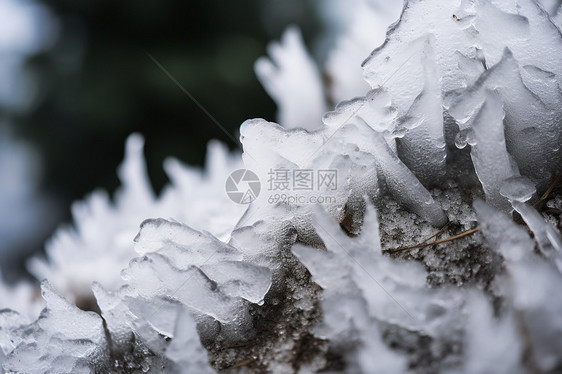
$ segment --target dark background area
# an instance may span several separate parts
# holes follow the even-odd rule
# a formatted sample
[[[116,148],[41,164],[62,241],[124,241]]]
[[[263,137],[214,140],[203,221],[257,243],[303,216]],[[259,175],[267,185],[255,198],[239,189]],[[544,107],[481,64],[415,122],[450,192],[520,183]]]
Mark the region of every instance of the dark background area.
[[[17,136],[30,142],[40,151],[44,169],[40,190],[55,198],[63,212],[53,225],[70,220],[70,204],[99,186],[112,192],[119,184],[115,170],[122,160],[125,138],[133,132],[141,132],[146,138],[145,152],[152,182],[157,191],[167,182],[161,163],[168,156],[174,156],[189,164],[202,165],[208,140],[215,138],[223,141],[233,148],[238,146],[225,134],[149,59],[147,52],[155,57],[237,140],[238,127],[245,119],[259,117],[275,120],[275,105],[258,82],[253,71],[254,60],[266,53],[266,44],[278,38],[289,23],[300,25],[306,40],[311,40],[319,31],[320,23],[313,15],[313,1],[289,1],[285,2],[246,0],[228,1],[223,0],[187,1],[159,0],[140,1],[72,0],[44,1],[58,19],[59,27],[57,42],[51,48],[30,58],[26,66],[39,81],[39,99],[32,111],[12,118]]]
[[[145,136],[145,154],[152,183],[158,193],[168,181],[161,164],[166,157],[173,156],[190,165],[203,165],[207,144],[210,139],[219,139],[233,148],[239,147],[231,138],[239,139],[238,128],[245,119],[260,117],[275,121],[275,105],[255,77],[253,66],[256,59],[267,54],[266,45],[272,41],[277,41],[286,27],[291,24],[299,26],[308,45],[312,45],[323,29],[317,14],[317,0],[239,0],[235,1],[217,0],[193,1],[168,0],[120,1],[98,0],[46,0],[42,2],[54,14],[58,29],[54,44],[27,59],[24,67],[36,80],[39,92],[30,111],[1,113],[12,125],[14,136],[32,145],[40,154],[42,169],[38,192],[53,202],[53,209],[40,233],[7,252],[3,258],[4,275],[14,279],[5,271],[14,265],[24,272],[26,257],[42,249],[58,225],[71,222],[70,205],[95,189],[102,188],[112,193],[119,185],[116,170],[123,158],[125,139],[135,131]],[[147,55],[153,55],[186,90],[210,112],[232,137],[224,133]]]

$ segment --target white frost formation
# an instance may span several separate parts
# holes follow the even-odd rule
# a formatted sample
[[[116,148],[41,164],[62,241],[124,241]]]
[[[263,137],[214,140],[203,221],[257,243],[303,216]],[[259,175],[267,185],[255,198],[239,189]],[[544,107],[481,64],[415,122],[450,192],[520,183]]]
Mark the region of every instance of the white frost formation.
[[[380,45],[384,42],[387,29],[390,25],[398,20],[403,6],[403,0],[357,0],[349,2],[345,2],[334,0],[327,0],[332,6],[326,6],[326,1],[318,1],[319,11],[326,13],[328,25],[340,22],[342,30],[335,36],[334,47],[330,51],[325,66],[326,73],[330,82],[327,88],[327,93],[332,102],[336,103],[353,97],[362,96],[369,86],[361,77],[361,64],[367,55],[372,51],[374,47]]]
[[[423,92],[429,63],[438,71],[445,123],[438,126],[454,134],[455,124],[461,131],[470,132],[479,110],[486,98],[485,90],[495,91],[505,111],[504,129],[507,149],[522,174],[532,179],[544,191],[560,166],[562,158],[560,146],[562,130],[560,123],[562,117],[561,96],[562,67],[557,61],[562,52],[562,41],[560,31],[537,3],[532,0],[460,1],[412,1],[407,2],[400,20],[389,32],[385,43],[374,51],[363,64],[365,77],[372,87],[383,87],[391,93],[400,114],[407,113],[414,100]],[[439,154],[428,148],[426,157],[433,159]],[[421,53],[422,45],[427,38],[434,41]],[[398,140],[399,145],[409,135],[407,130],[403,138]],[[453,116],[454,124],[447,121],[448,115]],[[492,185],[488,189],[498,190],[500,186]],[[425,58],[429,53],[433,57]]]
[[[159,200],[151,193],[142,160],[142,140],[138,135],[128,139],[126,160],[120,174],[124,185],[113,206],[99,194],[84,208],[75,208],[76,230],[66,229],[48,250],[49,260],[32,265],[38,276],[47,276],[64,295],[84,296],[91,281],[101,316],[78,310],[43,282],[43,294],[48,306],[33,324],[9,309],[0,311],[0,363],[6,373],[117,372],[210,373],[226,369],[242,373],[497,373],[560,372],[562,368],[562,302],[556,297],[562,285],[561,197],[555,187],[538,200],[562,170],[560,150],[562,129],[562,35],[554,20],[555,10],[531,0],[408,0],[398,21],[389,28],[386,39],[362,65],[370,88],[321,115],[327,105],[323,97],[340,98],[332,89],[355,93],[356,83],[326,87],[294,28],[271,51],[273,62],[264,59],[256,65],[262,81],[280,106],[280,125],[260,119],[248,120],[240,127],[244,165],[258,174],[265,190],[271,170],[337,170],[337,188],[305,193],[295,202],[272,200],[265,192],[243,212],[227,213],[225,193],[215,189],[229,173],[229,162],[209,163],[210,179],[168,163],[173,185]],[[478,225],[478,230],[433,244],[427,236],[441,228],[450,236]],[[157,216],[143,222],[132,251],[133,221]],[[192,180],[205,192],[182,193]],[[197,195],[214,205],[200,207],[190,196]],[[315,193],[334,199],[311,205]],[[89,270],[116,271],[107,277]],[[113,276],[120,268],[122,281]],[[74,275],[71,265],[84,274]],[[187,212],[176,207],[179,200]]]
[[[131,239],[135,237],[140,222],[149,217],[171,217],[201,230],[207,230],[225,241],[243,212],[243,207],[232,203],[224,193],[224,176],[241,167],[241,163],[234,157],[230,157],[227,147],[217,142],[209,143],[205,172],[184,166],[176,159],[166,159],[165,168],[172,182],[164,190],[161,197],[156,198],[148,179],[143,153],[144,140],[139,134],[132,134],[127,141],[124,161],[119,170],[122,187],[117,191],[114,204],[105,191],[95,191],[83,202],[76,202],[72,208],[75,226],[60,229],[47,244],[47,259],[33,258],[29,264],[30,271],[40,280],[49,279],[56,289],[72,301],[80,303],[91,297],[91,283],[96,282],[109,289],[116,290],[121,284],[120,271],[136,256]]]
[[[430,347],[426,347],[436,361],[446,353],[447,347],[458,343],[459,337],[453,333],[463,321],[458,314],[461,298],[451,289],[429,289],[425,283],[426,272],[420,264],[413,262],[404,263],[383,255],[380,243],[377,213],[372,206],[368,204],[361,235],[356,238],[349,238],[340,228],[334,219],[320,210],[316,211],[314,225],[326,246],[326,251],[298,245],[293,247],[293,252],[312,274],[313,280],[323,288],[322,308],[324,313],[324,321],[318,333],[330,340],[336,349],[347,351],[344,358],[347,372],[394,373],[405,372],[408,366],[407,357],[385,345],[382,331],[387,330],[386,334],[393,335],[392,327],[404,329],[408,339],[417,339],[421,336],[430,339]]]
[[[314,62],[307,52],[299,30],[295,27],[287,29],[280,43],[271,43],[268,49],[271,59],[263,57],[257,60],[255,64],[255,70],[258,77],[269,94],[277,104],[279,121],[289,128],[305,128],[313,131],[316,121],[327,109],[323,95],[321,76]]]
[[[42,285],[42,296],[46,300],[47,306],[36,321],[29,325],[22,321],[15,311],[5,310],[0,311],[1,319],[10,322],[2,327],[3,343],[2,347],[3,353],[10,353],[2,367],[9,373],[20,373],[41,374],[51,370],[57,373],[89,373],[93,369],[102,367],[104,362],[109,360],[107,347],[107,343],[102,318],[94,312],[84,312],[73,305],[57,294],[46,280]]]

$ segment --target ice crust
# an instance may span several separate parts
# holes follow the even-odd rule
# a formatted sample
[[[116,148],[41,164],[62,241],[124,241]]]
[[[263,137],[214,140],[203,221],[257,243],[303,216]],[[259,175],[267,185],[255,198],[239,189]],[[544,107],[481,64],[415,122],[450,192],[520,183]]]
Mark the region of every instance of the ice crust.
[[[94,285],[94,291],[113,343],[114,354],[122,356],[122,361],[127,362],[125,352],[134,340],[158,358],[142,362],[153,371],[161,365],[166,373],[178,373],[187,368],[196,372],[214,372],[208,362],[207,352],[200,342],[223,341],[227,344],[239,344],[255,334],[249,310],[251,304],[262,305],[263,300],[271,285],[271,271],[267,268],[244,261],[244,256],[239,250],[219,240],[210,234],[197,231],[179,223],[162,219],[144,221],[135,240],[135,250],[143,256],[132,259],[127,267],[121,272],[126,285],[116,292],[107,291],[99,284]]]
[[[525,202],[532,198],[536,193],[536,189],[533,183],[528,178],[524,177],[517,177],[507,178],[501,185],[500,190],[500,194],[509,200],[514,201]]]
[[[317,128],[309,137],[305,132],[283,132],[276,126],[261,124],[258,130],[255,119],[242,125],[241,137],[244,148],[246,165],[251,168],[259,168],[251,157],[273,168],[281,165],[279,157],[288,160],[284,167],[317,168],[314,159],[330,159],[322,148],[357,147],[362,153],[372,153],[378,170],[371,169],[368,176],[371,195],[379,195],[377,189],[388,190],[404,206],[438,226],[445,224],[444,214],[430,199],[427,189],[439,184],[455,175],[459,169],[474,167],[489,203],[509,213],[512,209],[508,198],[500,193],[505,181],[520,176],[528,178],[539,193],[543,192],[561,168],[562,111],[560,107],[562,72],[555,56],[562,54],[562,40],[559,30],[540,6],[531,0],[522,1],[516,8],[511,0],[465,2],[458,0],[449,2],[413,0],[406,2],[401,18],[389,28],[385,42],[373,52],[363,64],[364,76],[373,89],[364,96],[340,102],[335,110],[324,115],[324,127]],[[454,148],[464,148],[470,145],[473,166],[459,161]],[[344,206],[358,198],[341,196],[336,208],[329,208],[334,216],[341,218]],[[374,134],[361,128],[358,136],[346,136],[352,127],[367,124]],[[363,138],[374,139],[384,138],[390,150],[378,152],[386,147],[376,140],[364,143]],[[342,164],[338,170],[350,180],[347,167]],[[395,160],[390,167],[384,167],[388,155]],[[356,8],[367,7],[365,2],[357,2]],[[251,142],[263,142],[264,138],[270,138],[265,145]]]
[[[160,219],[146,221],[142,224],[140,233],[135,240],[137,251],[144,256],[132,260],[122,274],[128,285],[138,293],[139,298],[147,300],[158,298],[165,300],[176,301],[189,308],[195,316],[208,316],[224,324],[234,323],[238,326],[248,325],[247,302],[261,304],[271,284],[271,275],[269,269],[245,262],[240,251],[208,234],[199,232],[177,223]]]
[[[546,189],[553,176],[560,168],[561,114],[559,89],[562,79],[560,64],[555,63],[562,50],[562,40],[559,29],[555,27],[546,13],[532,0],[516,2],[507,0],[466,2],[462,1],[421,1],[413,0],[407,2],[399,22],[390,29],[384,44],[375,50],[363,64],[365,77],[372,87],[384,86],[392,95],[393,104],[401,111],[408,110],[413,100],[422,89],[424,73],[419,62],[422,40],[428,38],[435,40],[431,62],[435,63],[440,79],[444,110],[451,114],[461,130],[469,129],[484,100],[486,90],[495,90],[501,99],[506,115],[504,122],[507,148],[522,174],[531,178],[540,191]],[[428,35],[420,37],[421,33]]]
[[[68,299],[80,305],[92,303],[91,283],[97,282],[107,289],[116,290],[123,284],[119,273],[135,255],[132,239],[138,232],[139,223],[150,217],[173,217],[196,228],[209,231],[225,241],[245,208],[233,203],[224,193],[224,177],[242,166],[239,158],[230,155],[225,145],[215,141],[209,143],[207,157],[207,168],[205,172],[185,166],[175,159],[166,159],[165,168],[171,180],[171,184],[165,187],[161,196],[157,198],[150,185],[143,154],[144,139],[137,133],[128,137],[125,153],[125,159],[119,169],[119,175],[122,185],[112,202],[107,193],[99,190],[94,192],[83,201],[75,203],[72,207],[74,226],[60,228],[46,245],[47,258],[35,257],[28,264],[30,271],[39,280],[47,279]]]
[[[258,119],[246,121],[241,128],[241,138],[244,148],[244,159],[249,169],[257,171],[262,180],[267,180],[269,171],[273,169],[336,169],[340,188],[335,193],[335,202],[327,207],[336,217],[341,218],[346,204],[350,204],[355,212],[360,212],[362,203],[358,203],[365,194],[374,200],[379,193],[379,185],[383,183],[393,195],[406,206],[437,226],[445,224],[447,219],[427,190],[392,150],[382,134],[374,130],[361,119],[355,117],[354,103],[345,103],[326,115],[324,120],[332,125],[312,133],[301,130],[285,130],[277,124]],[[257,200],[258,209],[265,210],[264,214],[254,214],[252,218],[257,221],[267,214],[266,194],[261,202]],[[297,205],[296,209],[305,211],[304,218],[310,219],[310,203],[307,207]],[[251,155],[263,155],[258,159]],[[349,188],[341,188],[342,184]],[[336,126],[343,122],[343,126]],[[353,116],[353,121],[348,119]],[[306,224],[304,229],[310,226]]]
[[[543,372],[555,372],[561,365],[559,353],[562,335],[560,327],[560,301],[548,301],[562,281],[555,259],[537,256],[534,252],[535,241],[508,216],[478,199],[475,204],[479,224],[490,250],[495,250],[504,259],[505,273],[497,273],[493,282],[494,286],[486,292],[473,288],[464,291],[447,287],[431,288],[424,281],[427,272],[416,262],[393,259],[382,254],[375,208],[368,204],[361,234],[351,239],[339,227],[334,219],[321,208],[314,213],[314,224],[325,245],[325,250],[296,244],[292,250],[309,270],[314,279],[323,289],[322,309],[323,321],[314,333],[330,340],[330,349],[341,354],[347,371],[363,373],[379,372],[406,372],[408,367],[416,367],[415,372],[472,373],[526,373],[531,366]],[[401,348],[422,338],[428,339],[425,344],[416,344],[411,350],[388,349],[390,343]],[[490,298],[502,298],[501,306],[493,305]],[[529,346],[533,347],[532,359],[525,353]]]
[[[7,373],[24,373],[36,374],[49,372],[56,373],[88,373],[102,366],[108,359],[107,343],[101,317],[95,313],[82,311],[57,294],[50,284],[46,280],[42,285],[42,295],[46,302],[47,306],[36,321],[31,324],[13,323],[7,326],[3,324],[3,330],[7,328],[12,344],[17,343],[13,350],[6,352],[6,346],[2,347],[7,356],[6,360],[3,366]],[[3,316],[11,312],[3,311]]]
[[[475,170],[482,184],[486,197],[486,201],[490,204],[506,212],[510,212],[511,206],[506,198],[501,193],[501,186],[509,179],[518,174],[518,170],[514,169],[506,149],[503,124],[504,114],[502,105],[497,95],[490,91],[487,91],[485,100],[476,116],[472,125],[471,138],[469,141],[472,143],[471,156]]]

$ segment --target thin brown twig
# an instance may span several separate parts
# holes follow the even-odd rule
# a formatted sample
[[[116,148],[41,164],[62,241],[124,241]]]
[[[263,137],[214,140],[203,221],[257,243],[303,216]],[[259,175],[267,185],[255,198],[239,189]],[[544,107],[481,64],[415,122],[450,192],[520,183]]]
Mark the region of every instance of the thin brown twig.
[[[255,359],[248,359],[235,365],[229,368],[232,369],[239,368],[250,364],[251,363],[255,361]]]
[[[405,247],[401,247],[387,250],[387,252],[391,253],[418,248],[422,248],[447,242],[454,240],[470,235],[479,231],[478,227],[461,233],[448,238],[435,241],[427,243],[427,241],[437,236],[444,231],[444,230],[449,224],[448,222],[444,227],[440,229],[437,233],[430,237],[424,240],[422,243],[410,246]],[[556,186],[562,182],[562,172],[554,181],[551,185],[540,198],[533,206],[535,209],[541,203],[549,197],[556,187]]]
[[[423,243],[411,246],[397,248],[388,250],[388,252],[393,253],[405,250],[420,248],[422,248],[447,242],[461,238],[475,233],[479,230],[478,226],[477,228],[472,229],[450,237],[432,242],[427,243]]]
[[[533,206],[535,208],[537,208],[538,205],[548,198],[557,185],[561,183],[562,181],[562,172],[555,180],[552,184],[547,190]]]

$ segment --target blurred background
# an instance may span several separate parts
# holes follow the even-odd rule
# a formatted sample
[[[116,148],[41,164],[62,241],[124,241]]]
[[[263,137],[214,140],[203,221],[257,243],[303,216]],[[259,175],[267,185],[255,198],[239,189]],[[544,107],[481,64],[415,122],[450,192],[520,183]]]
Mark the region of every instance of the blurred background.
[[[70,222],[70,204],[98,187],[113,192],[118,185],[116,169],[122,159],[125,138],[133,132],[141,132],[146,138],[146,157],[153,186],[158,192],[167,181],[162,168],[163,159],[172,155],[191,165],[202,165],[208,140],[220,139],[232,148],[237,147],[147,56],[152,54],[236,139],[239,126],[245,119],[259,117],[275,120],[275,106],[255,77],[253,66],[255,60],[266,53],[266,43],[278,38],[289,23],[298,25],[313,53],[323,41],[317,37],[323,33],[323,24],[317,15],[318,2],[297,0],[281,1],[269,0],[205,1],[149,0],[144,1],[72,0],[33,1],[29,0],[0,0],[0,265],[5,278],[12,280],[23,273],[25,257],[42,249],[45,241],[60,224]]]

